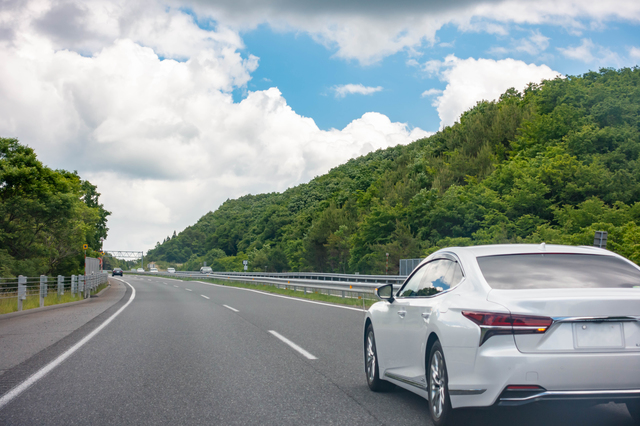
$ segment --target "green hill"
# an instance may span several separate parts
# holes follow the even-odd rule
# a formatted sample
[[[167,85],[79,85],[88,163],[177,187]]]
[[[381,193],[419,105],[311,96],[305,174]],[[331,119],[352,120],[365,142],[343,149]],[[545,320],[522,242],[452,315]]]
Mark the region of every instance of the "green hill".
[[[148,252],[148,259],[182,265],[181,269],[194,270],[204,261],[216,270],[242,270],[242,260],[249,259],[250,270],[342,272],[385,273],[385,253],[389,253],[389,273],[397,273],[399,259],[424,256],[441,247],[479,244],[537,242],[591,245],[595,229],[609,231],[609,248],[639,263],[640,255],[640,68],[608,69],[529,85],[522,93],[510,88],[495,102],[481,102],[463,114],[459,122],[429,137],[410,144],[377,151],[350,161],[309,182],[279,193],[251,195],[228,201],[177,235],[166,239]]]

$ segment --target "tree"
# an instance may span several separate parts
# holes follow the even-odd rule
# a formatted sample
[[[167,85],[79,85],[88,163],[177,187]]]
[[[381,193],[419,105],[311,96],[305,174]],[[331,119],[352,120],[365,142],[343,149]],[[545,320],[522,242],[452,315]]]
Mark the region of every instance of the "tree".
[[[96,187],[87,182],[83,182],[77,174],[61,170],[52,170],[39,162],[33,149],[20,144],[17,139],[0,138],[0,246],[4,249],[1,258],[0,272],[4,275],[68,274],[82,269],[82,245],[90,241],[94,250],[99,249],[99,238],[107,236],[106,218],[109,214],[98,201]]]

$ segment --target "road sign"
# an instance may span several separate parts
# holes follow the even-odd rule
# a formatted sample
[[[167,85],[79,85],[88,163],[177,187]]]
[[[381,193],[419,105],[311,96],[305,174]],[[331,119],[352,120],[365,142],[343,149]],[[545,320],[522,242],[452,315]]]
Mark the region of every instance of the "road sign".
[[[248,260],[243,260],[242,264],[243,262],[243,265],[248,265]]]
[[[87,250],[89,248],[88,245],[89,244],[84,244],[83,247],[84,250]]]
[[[595,247],[606,248],[608,235],[607,231],[595,231],[594,244]]]

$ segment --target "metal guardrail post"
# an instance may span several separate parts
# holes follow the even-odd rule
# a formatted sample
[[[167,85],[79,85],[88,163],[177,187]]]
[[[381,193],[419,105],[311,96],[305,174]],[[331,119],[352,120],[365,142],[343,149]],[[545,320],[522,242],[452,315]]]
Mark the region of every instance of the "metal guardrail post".
[[[63,296],[64,294],[64,276],[60,275],[58,275],[58,296]]]
[[[85,276],[83,275],[79,275],[78,278],[78,290],[79,294],[84,294],[85,282]]]
[[[22,311],[23,307],[23,301],[26,300],[27,292],[27,277],[20,275],[18,277],[18,311]]]
[[[47,276],[41,274],[40,279],[40,307],[44,307],[44,300],[47,295]]]
[[[74,295],[77,293],[77,277],[76,275],[72,275],[71,278],[71,294]]]

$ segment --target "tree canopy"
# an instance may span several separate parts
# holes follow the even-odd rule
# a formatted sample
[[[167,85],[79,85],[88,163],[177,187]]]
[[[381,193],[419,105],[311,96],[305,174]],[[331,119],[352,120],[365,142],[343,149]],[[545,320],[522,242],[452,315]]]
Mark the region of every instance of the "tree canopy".
[[[608,69],[528,85],[522,92],[510,88],[496,101],[482,101],[462,115],[457,123],[425,139],[368,154],[333,169],[329,173],[281,193],[249,195],[223,203],[216,211],[205,214],[197,223],[168,238],[148,252],[148,259],[180,265],[182,269],[197,269],[205,261],[216,270],[242,270],[242,260],[249,259],[250,270],[385,273],[386,252],[389,256],[389,273],[398,273],[398,259],[424,256],[442,247],[481,244],[538,242],[592,245],[595,230],[609,231],[609,248],[640,264],[640,69],[636,68]]]
[[[83,244],[89,244],[89,255],[100,249],[100,239],[106,237],[108,229],[106,224],[109,213],[100,202],[96,186],[80,178],[77,173],[63,170],[53,170],[43,165],[37,158],[34,150],[19,143],[17,139],[0,138],[0,276],[9,277],[18,275],[37,276],[41,274],[53,275],[77,273],[83,269]]]

